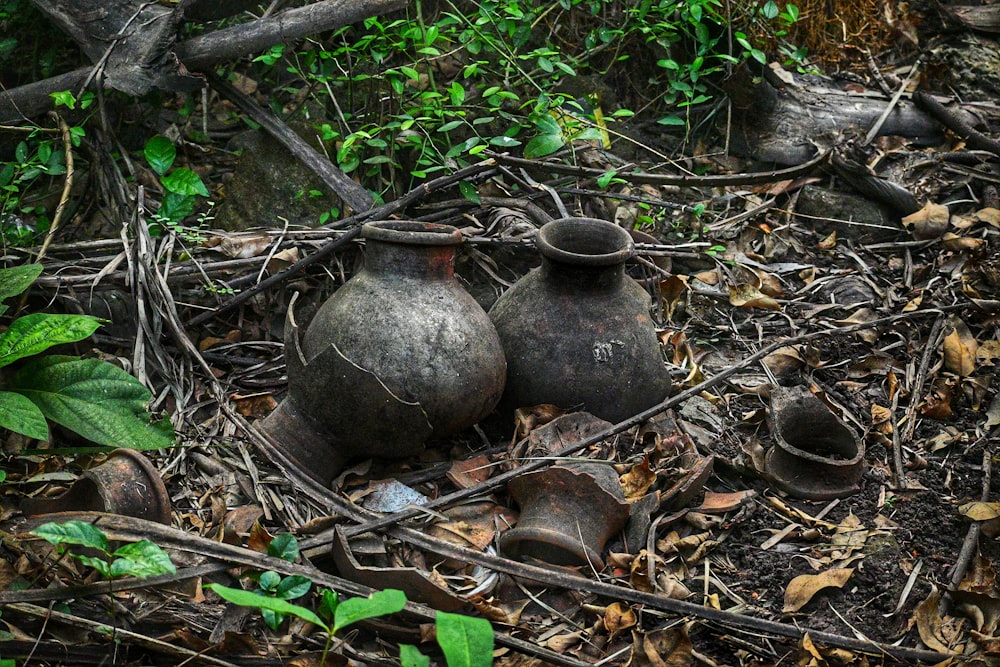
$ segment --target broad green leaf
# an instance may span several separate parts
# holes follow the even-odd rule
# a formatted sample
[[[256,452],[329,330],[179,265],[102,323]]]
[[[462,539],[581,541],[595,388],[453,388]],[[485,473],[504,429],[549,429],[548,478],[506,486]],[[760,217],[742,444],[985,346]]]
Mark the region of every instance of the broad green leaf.
[[[430,663],[429,657],[420,652],[415,646],[406,644],[400,644],[400,663],[402,667],[429,667]]]
[[[198,174],[187,168],[182,167],[175,170],[161,179],[162,186],[170,192],[182,195],[200,195],[205,197],[209,197],[209,192]]]
[[[102,558],[90,556],[85,554],[70,553],[69,555],[86,566],[91,567],[98,571],[104,578],[111,578],[111,569],[109,563]]]
[[[100,326],[100,319],[83,315],[37,313],[17,318],[0,337],[0,368],[19,359],[37,354],[55,345],[77,341],[87,338]]]
[[[543,135],[561,135],[562,129],[557,120],[551,114],[545,113],[540,113],[532,115],[532,120],[539,133]]]
[[[196,197],[192,195],[184,195],[171,192],[166,192],[161,201],[161,205],[156,215],[171,222],[179,222],[193,213],[195,209]]]
[[[312,581],[309,579],[300,575],[291,575],[284,578],[279,584],[275,590],[275,595],[283,599],[288,600],[296,599],[308,593],[312,585]]]
[[[151,168],[162,177],[168,171],[173,164],[176,157],[176,147],[170,140],[161,135],[156,135],[148,140],[144,148],[144,155]]]
[[[112,555],[114,559],[111,564],[110,571],[110,577],[133,576],[142,578],[175,573],[176,569],[169,556],[161,547],[148,540],[142,540],[137,542],[124,545],[115,551]]]
[[[21,293],[29,287],[37,278],[41,273],[44,267],[40,264],[27,264],[8,268],[0,269],[0,301]]]
[[[98,528],[89,523],[76,520],[71,520],[61,523],[46,523],[31,531],[31,534],[44,539],[54,545],[76,545],[98,549],[106,552],[108,548],[108,541],[106,535]]]
[[[119,446],[142,450],[166,448],[173,445],[172,435],[149,423],[146,408],[151,394],[139,381],[121,369],[101,360],[52,355],[33,360],[23,367],[8,380],[8,389],[23,394],[39,407],[46,417],[98,444]]]
[[[563,147],[565,140],[561,134],[542,134],[529,141],[525,147],[524,152],[524,157],[530,159],[541,157],[551,154]]]
[[[322,589],[320,592],[320,599],[318,607],[318,613],[325,620],[332,623],[336,609],[339,604],[339,599],[338,595],[335,591],[328,589]]]
[[[473,183],[466,181],[461,181],[459,184],[459,189],[464,198],[478,205],[482,203],[476,187]]]
[[[0,391],[0,428],[4,428],[37,440],[48,441],[49,435],[47,421],[39,408],[26,397],[15,392]]]
[[[256,593],[215,584],[208,584],[203,587],[212,590],[226,601],[245,607],[269,610],[281,614],[292,615],[323,628],[329,627],[317,615],[307,608],[293,604],[281,599],[266,596]]]
[[[493,660],[493,646],[494,638],[491,623],[487,620],[459,614],[454,614],[438,611],[436,617],[436,627],[437,641],[443,652],[449,667],[491,667]]]
[[[279,535],[272,539],[267,548],[267,555],[273,557],[279,558],[288,562],[294,563],[299,558],[299,546],[295,536],[289,533],[285,533]]]
[[[273,593],[280,583],[281,581],[281,575],[273,571],[266,571],[261,573],[257,581],[259,588],[263,591],[270,594]]]
[[[344,628],[358,621],[390,614],[400,611],[406,606],[406,596],[402,591],[394,589],[387,589],[375,592],[367,598],[356,597],[341,601],[335,610],[334,619],[333,634]]]

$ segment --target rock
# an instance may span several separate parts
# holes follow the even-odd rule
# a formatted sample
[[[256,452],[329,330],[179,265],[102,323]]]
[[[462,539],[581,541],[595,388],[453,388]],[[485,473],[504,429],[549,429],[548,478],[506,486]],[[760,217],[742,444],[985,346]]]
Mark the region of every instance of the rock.
[[[898,216],[888,207],[861,196],[836,191],[807,184],[800,193],[796,208],[796,222],[824,237],[836,230],[838,238],[849,238],[861,243],[897,240],[905,236],[905,231],[900,224]]]

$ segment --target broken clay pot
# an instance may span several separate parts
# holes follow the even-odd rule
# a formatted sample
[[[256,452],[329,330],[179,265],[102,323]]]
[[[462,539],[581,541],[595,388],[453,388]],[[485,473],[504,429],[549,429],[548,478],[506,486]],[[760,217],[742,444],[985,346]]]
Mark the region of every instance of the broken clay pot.
[[[532,558],[559,566],[590,565],[599,571],[604,567],[602,552],[608,540],[623,528],[629,516],[629,505],[625,500],[618,476],[610,465],[599,463],[576,463],[565,466],[554,466],[517,477],[509,483],[508,489],[521,508],[520,517],[516,526],[501,536],[500,549],[505,556],[516,559]]]
[[[517,408],[548,403],[567,409],[583,409],[600,418],[617,423],[659,403],[670,393],[671,384],[650,313],[650,297],[625,271],[625,263],[633,255],[634,245],[628,231],[611,223],[593,218],[565,218],[546,223],[534,238],[542,260],[541,266],[523,277],[497,301],[489,312],[501,338],[508,365],[507,385],[501,408],[511,414]]]
[[[857,493],[864,468],[865,446],[854,431],[845,424],[818,398],[805,387],[783,388],[779,387],[772,392],[770,417],[775,444],[767,453],[765,459],[765,475],[773,485],[795,497],[812,500],[827,500],[844,497]]]
[[[290,306],[285,329],[285,353],[289,382],[288,396],[261,425],[300,469],[327,485],[348,460],[373,457],[398,458],[420,453],[429,437],[451,435],[478,422],[493,410],[502,392],[507,368],[499,339],[489,317],[454,277],[455,254],[463,235],[453,226],[412,221],[381,221],[363,225],[366,248],[365,267],[324,303],[302,336],[294,316],[294,301]]]
[[[168,494],[159,473],[146,457],[136,451],[127,449],[118,449],[110,453],[105,462],[84,472],[63,495],[52,498],[25,498],[20,507],[27,517],[59,512],[76,511],[96,511],[133,517],[154,521],[167,525],[171,523],[171,508]]]

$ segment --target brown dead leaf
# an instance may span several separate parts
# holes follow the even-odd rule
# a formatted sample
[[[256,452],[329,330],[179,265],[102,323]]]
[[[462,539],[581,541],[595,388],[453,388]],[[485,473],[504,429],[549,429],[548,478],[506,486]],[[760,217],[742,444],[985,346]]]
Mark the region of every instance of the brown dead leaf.
[[[986,411],[987,419],[984,426],[987,430],[991,429],[1000,424],[1000,394],[997,394],[992,400]]]
[[[298,248],[293,247],[282,250],[276,253],[267,261],[266,268],[267,274],[272,275],[278,273],[296,262],[300,259]]]
[[[545,647],[557,653],[563,654],[581,642],[582,636],[582,631],[576,631],[574,632],[566,632],[557,634],[547,639],[544,643]]]
[[[657,630],[647,633],[633,631],[633,639],[634,643],[631,657],[626,667],[689,667],[694,664],[693,647],[685,626],[679,626]]]
[[[977,351],[977,360],[983,363],[992,365],[998,359],[1000,359],[1000,340],[995,339],[991,339],[982,342]]]
[[[901,219],[903,226],[912,229],[913,237],[919,240],[924,240],[938,238],[944,233],[948,226],[950,215],[949,209],[945,206],[933,203],[929,203],[920,210]]]
[[[744,490],[739,492],[722,493],[706,491],[703,502],[698,508],[699,512],[711,514],[716,513],[725,513],[736,509],[748,502],[758,494],[753,490]]]
[[[821,590],[832,587],[841,588],[847,583],[854,571],[854,568],[834,568],[815,575],[801,575],[792,579],[786,587],[784,598],[783,613],[794,613],[803,607]]]
[[[943,246],[947,249],[954,252],[978,253],[987,243],[986,239],[967,237],[960,236],[951,232],[947,232],[942,237],[941,241]]]
[[[778,378],[785,378],[790,376],[805,367],[806,363],[796,346],[784,346],[767,355],[763,360],[763,364]]]
[[[1000,503],[996,502],[991,502],[975,501],[963,504],[959,508],[959,513],[975,521],[985,521],[1000,518]]]
[[[648,453],[642,461],[636,464],[626,473],[619,478],[627,501],[632,502],[644,496],[656,481],[657,477],[651,466]]]
[[[251,528],[247,544],[247,548],[260,553],[267,553],[268,547],[274,537],[258,522],[255,522]]]
[[[549,423],[565,413],[565,411],[553,405],[547,404],[519,408],[515,411],[516,439],[520,440],[525,437],[534,429]]]
[[[270,413],[277,407],[277,403],[273,396],[269,393],[255,394],[243,396],[238,394],[230,396],[237,410],[242,416],[249,418],[260,418]]]
[[[688,292],[688,288],[686,276],[671,275],[659,282],[659,287],[660,301],[667,320],[671,321],[679,308],[682,309]]]
[[[614,602],[606,608],[603,620],[604,626],[609,635],[611,639],[620,632],[636,626],[638,621],[635,611],[629,606],[621,602]]]
[[[818,248],[825,251],[832,250],[836,247],[838,239],[836,231],[833,231],[826,237],[820,240],[817,245]]]
[[[976,362],[978,347],[978,343],[971,333],[967,325],[960,319],[952,316],[950,330],[943,340],[944,362],[946,369],[962,377],[970,375],[976,370]]]
[[[977,211],[974,215],[975,219],[995,227],[1000,228],[1000,210],[994,208],[988,207]]]
[[[491,462],[488,456],[480,455],[471,458],[454,462],[446,475],[451,482],[461,489],[466,489],[481,483],[490,477],[492,470]]]
[[[731,305],[738,307],[754,307],[772,310],[781,310],[780,304],[774,299],[766,295],[757,288],[751,285],[744,283],[729,287],[729,301]]]
[[[245,259],[260,255],[266,252],[272,242],[272,238],[268,234],[254,233],[234,234],[222,236],[216,247],[224,254],[235,259]]]
[[[943,621],[938,612],[941,595],[937,588],[933,587],[931,592],[925,600],[920,603],[914,613],[913,617],[916,623],[921,640],[928,649],[944,653],[951,653],[950,649],[944,642],[941,634]]]
[[[946,420],[951,418],[953,413],[951,405],[952,391],[951,385],[946,382],[939,380],[935,381],[933,387],[927,395],[920,409],[921,414],[930,418],[938,420]]]

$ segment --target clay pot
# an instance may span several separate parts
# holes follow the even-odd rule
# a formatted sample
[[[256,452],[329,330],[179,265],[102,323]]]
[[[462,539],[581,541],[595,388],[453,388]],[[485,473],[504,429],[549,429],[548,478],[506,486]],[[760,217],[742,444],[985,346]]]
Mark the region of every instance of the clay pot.
[[[582,409],[610,422],[620,422],[664,400],[672,388],[649,311],[650,297],[639,285],[625,274],[625,263],[633,254],[633,242],[626,230],[602,220],[586,218],[565,218],[543,225],[534,240],[543,260],[540,267],[530,272],[499,298],[490,313],[501,339],[508,364],[507,386],[501,406],[507,413],[517,408],[547,403],[568,409]]]
[[[624,527],[630,511],[616,473],[610,465],[594,463],[580,463],[564,466],[554,466],[515,478],[508,485],[509,491],[522,510],[516,527],[504,533],[500,541],[500,550],[507,557],[517,559],[528,557],[561,566],[591,565],[598,570],[603,569],[602,553],[607,541]]]
[[[285,351],[289,382],[288,396],[261,426],[301,469],[322,483],[328,483],[348,460],[372,457],[399,458],[420,453],[429,437],[450,435],[475,424],[492,411],[501,395],[507,370],[500,342],[489,317],[454,277],[455,254],[463,236],[452,226],[411,221],[384,221],[365,224],[366,265],[322,306],[301,337],[291,304],[286,322]]]
[[[136,451],[127,449],[117,449],[110,454],[105,462],[84,472],[63,495],[52,498],[26,498],[20,507],[27,517],[59,512],[78,511],[97,511],[150,520],[169,525],[171,521],[171,508],[168,494],[159,473],[146,457]]]
[[[820,400],[805,387],[778,388],[772,391],[770,416],[771,428],[775,443],[765,456],[765,475],[773,485],[795,497],[813,500],[827,500],[849,496],[858,492],[863,474],[865,449],[863,441]]]

